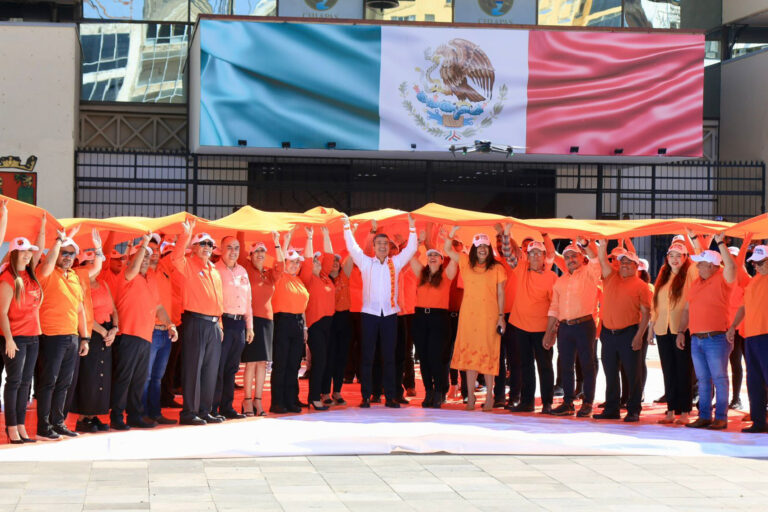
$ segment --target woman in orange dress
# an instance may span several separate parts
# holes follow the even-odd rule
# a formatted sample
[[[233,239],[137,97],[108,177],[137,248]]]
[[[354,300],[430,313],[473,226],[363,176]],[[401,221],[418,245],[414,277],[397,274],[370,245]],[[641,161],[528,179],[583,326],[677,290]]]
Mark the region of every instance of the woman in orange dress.
[[[468,395],[466,410],[474,410],[475,403],[474,386],[478,373],[485,374],[486,383],[493,383],[499,367],[500,339],[505,327],[504,314],[504,304],[506,273],[503,266],[494,258],[489,237],[484,234],[475,234],[469,255],[459,254],[453,248],[451,243],[458,227],[454,227],[445,243],[444,251],[453,261],[457,261],[464,285],[464,295],[460,311],[458,327],[451,368],[467,371]],[[493,394],[489,390],[482,410],[491,411],[493,406]]]

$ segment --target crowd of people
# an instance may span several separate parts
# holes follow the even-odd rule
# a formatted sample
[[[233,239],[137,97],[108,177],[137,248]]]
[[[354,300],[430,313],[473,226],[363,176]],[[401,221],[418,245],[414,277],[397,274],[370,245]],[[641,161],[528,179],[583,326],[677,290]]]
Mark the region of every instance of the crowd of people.
[[[420,407],[437,408],[460,394],[468,411],[476,408],[476,386],[487,388],[483,411],[536,412],[537,373],[542,414],[611,420],[638,422],[640,418],[647,375],[646,356],[649,344],[657,344],[664,378],[666,413],[658,423],[710,429],[726,429],[728,407],[738,407],[744,356],[752,423],[744,432],[766,432],[766,393],[768,366],[768,248],[745,239],[738,248],[722,234],[709,237],[691,232],[673,238],[654,284],[650,283],[647,261],[639,259],[629,238],[618,243],[578,238],[557,251],[549,236],[515,241],[510,225],[496,225],[496,240],[481,232],[465,248],[453,229],[427,224],[419,234],[410,215],[407,238],[388,235],[373,222],[371,231],[361,232],[343,217],[343,248],[334,248],[327,227],[305,227],[306,243],[302,249],[291,246],[293,232],[272,234],[272,248],[260,241],[247,246],[243,231],[216,240],[188,220],[177,238],[151,233],[122,245],[94,230],[90,250],[82,250],[74,240],[78,227],[47,242],[45,215],[33,245],[25,236],[12,239],[0,276],[0,321],[6,377],[3,403],[8,441],[17,444],[110,430],[124,430],[176,423],[161,413],[181,393],[179,424],[200,425],[247,417],[299,413],[305,406],[320,411],[346,404],[341,391],[357,376],[364,409],[384,399],[384,407],[399,408],[414,394],[413,349],[426,393]],[[24,425],[29,397],[36,398],[37,432],[32,437]],[[595,405],[595,387],[600,363],[607,383],[604,404]],[[235,404],[235,376],[244,362],[243,403]],[[302,398],[298,381],[303,359],[307,359],[308,395]],[[9,211],[0,203],[0,241],[5,237]],[[264,384],[269,372],[272,402],[264,405]],[[70,413],[78,415],[74,433],[64,423]],[[730,402],[728,364],[732,365],[734,400]],[[313,244],[318,230],[323,244]]]

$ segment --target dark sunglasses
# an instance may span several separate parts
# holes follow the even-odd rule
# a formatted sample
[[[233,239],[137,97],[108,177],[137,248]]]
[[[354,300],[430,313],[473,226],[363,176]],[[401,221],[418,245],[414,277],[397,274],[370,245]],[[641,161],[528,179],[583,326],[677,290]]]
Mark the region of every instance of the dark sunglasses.
[[[209,247],[213,248],[214,246],[214,244],[212,242],[208,241],[201,241],[203,242],[199,242],[198,245],[204,247]]]
[[[74,257],[76,253],[73,251],[61,251],[60,254],[63,257]]]

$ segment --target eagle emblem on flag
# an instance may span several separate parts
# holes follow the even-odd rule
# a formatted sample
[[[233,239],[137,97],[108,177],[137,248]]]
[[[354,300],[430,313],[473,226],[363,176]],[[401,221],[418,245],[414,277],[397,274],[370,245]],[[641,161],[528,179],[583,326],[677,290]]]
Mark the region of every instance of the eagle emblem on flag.
[[[508,13],[514,4],[514,0],[478,0],[478,4],[483,11],[490,16],[502,16]]]

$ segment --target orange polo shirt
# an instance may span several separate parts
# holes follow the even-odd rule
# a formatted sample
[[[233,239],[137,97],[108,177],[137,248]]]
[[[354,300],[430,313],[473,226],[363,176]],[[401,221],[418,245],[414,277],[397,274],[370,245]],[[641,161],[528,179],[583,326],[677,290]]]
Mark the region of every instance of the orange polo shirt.
[[[120,333],[138,337],[151,343],[154,327],[157,307],[160,303],[160,297],[157,288],[149,277],[140,273],[130,281],[125,280],[125,271],[122,271],[120,277],[121,286],[117,295],[116,304],[118,311]]]
[[[193,255],[185,258],[185,249],[189,240],[190,235],[182,235],[170,256],[172,263],[183,279],[182,284],[184,292],[182,304],[183,311],[195,312],[200,314],[219,317],[223,311],[223,296],[221,279],[219,273],[210,261],[204,263],[201,259]]]
[[[601,268],[598,260],[594,259],[583,265],[572,274],[566,271],[557,280],[553,288],[553,293],[548,315],[561,320],[574,320],[589,315],[594,316],[597,310],[599,287],[601,279]]]
[[[693,281],[688,295],[689,313],[689,329],[692,334],[716,331],[725,331],[729,328],[728,311],[734,283],[726,283],[722,268],[716,271],[712,276],[705,280],[698,277]]]
[[[527,259],[521,259],[513,273],[516,285],[515,298],[509,317],[509,323],[522,330],[529,332],[541,332],[546,331],[548,320],[548,313],[553,294],[553,290],[557,277],[555,273],[547,269],[540,273],[528,269]]]
[[[321,257],[321,270],[318,277],[312,272],[313,262],[311,259],[306,259],[302,264],[299,275],[309,294],[309,298],[307,304],[305,313],[306,321],[306,325],[308,328],[318,321],[325,317],[332,317],[335,311],[335,287],[333,282],[328,275],[333,265],[334,254],[324,253]]]
[[[416,291],[416,307],[423,308],[443,309],[448,310],[450,304],[450,300],[452,285],[456,278],[450,279],[443,273],[439,286],[436,287],[426,283],[422,285],[418,285]]]
[[[171,272],[169,272],[169,266],[161,265],[159,263],[156,269],[148,269],[147,276],[157,291],[161,304],[173,323],[174,315],[174,309],[173,290],[171,274],[172,272],[172,267],[170,267]],[[155,319],[155,325],[165,325],[156,314]]]
[[[41,287],[31,280],[27,271],[20,272],[20,276],[24,284],[24,292],[19,302],[15,297],[15,286],[14,279],[10,271],[4,270],[0,276],[0,282],[4,282],[8,284],[14,294],[11,300],[7,314],[9,321],[11,332],[13,336],[39,336],[41,332],[39,312],[42,298]]]
[[[107,284],[102,281],[104,280],[98,280],[98,286],[94,287],[89,285],[91,298],[93,303],[93,322],[101,325],[109,321],[113,312],[113,305],[111,292]]]
[[[360,313],[362,309],[363,299],[362,297],[363,293],[362,289],[363,287],[362,276],[359,269],[355,264],[349,278],[350,304],[350,311],[356,313]]]
[[[504,309],[504,313],[510,313],[516,298],[517,278],[512,268],[502,258],[501,262],[504,268],[506,275]]]
[[[242,263],[248,274],[251,287],[252,310],[253,316],[271,320],[273,319],[273,310],[272,299],[275,289],[275,284],[283,273],[284,267],[284,262],[275,262],[273,268],[264,268],[263,272],[259,271],[250,261],[243,261]]]
[[[744,304],[745,288],[750,282],[750,276],[743,267],[737,270],[738,274],[731,293],[728,320],[730,325],[731,325],[740,307]],[[737,326],[737,330],[743,335],[745,325],[744,320]]]
[[[461,273],[459,271],[456,277],[451,283],[449,303],[449,311],[454,312],[459,312],[463,298],[464,291],[463,286],[463,281],[461,277]]]
[[[339,269],[339,273],[334,282],[335,288],[335,312],[349,311],[351,306],[350,288],[349,283],[349,278],[346,274],[343,269]]]
[[[647,307],[650,311],[651,303],[651,291],[647,283],[638,277],[636,273],[630,277],[624,279],[615,269],[608,277],[603,279],[603,294],[600,311],[602,323],[607,329],[621,329],[639,323],[642,316],[641,307]]]
[[[398,293],[398,304],[400,308],[400,312],[398,312],[398,316],[410,315],[414,314],[416,305],[418,283],[419,279],[413,272],[410,264],[406,264],[399,274]]]
[[[284,272],[275,284],[275,291],[272,300],[272,306],[275,313],[282,313],[301,314],[305,312],[309,299],[309,293],[299,275],[291,275]]]
[[[87,324],[86,329],[88,336],[92,336],[92,333],[94,321],[94,315],[92,294],[91,290],[89,273],[89,269],[85,267],[78,267],[73,270],[78,275],[83,291],[83,305]],[[99,278],[104,275],[103,271],[99,274]]]
[[[745,315],[743,336],[750,337],[768,334],[768,298],[768,275],[764,275],[757,273],[750,281],[745,290],[744,299]]]
[[[80,280],[75,271],[70,269],[65,273],[60,267],[55,267],[48,277],[37,277],[43,289],[43,300],[40,310],[40,318],[42,334],[50,336],[63,335],[78,335],[79,316],[78,311],[84,299],[82,286]]]

